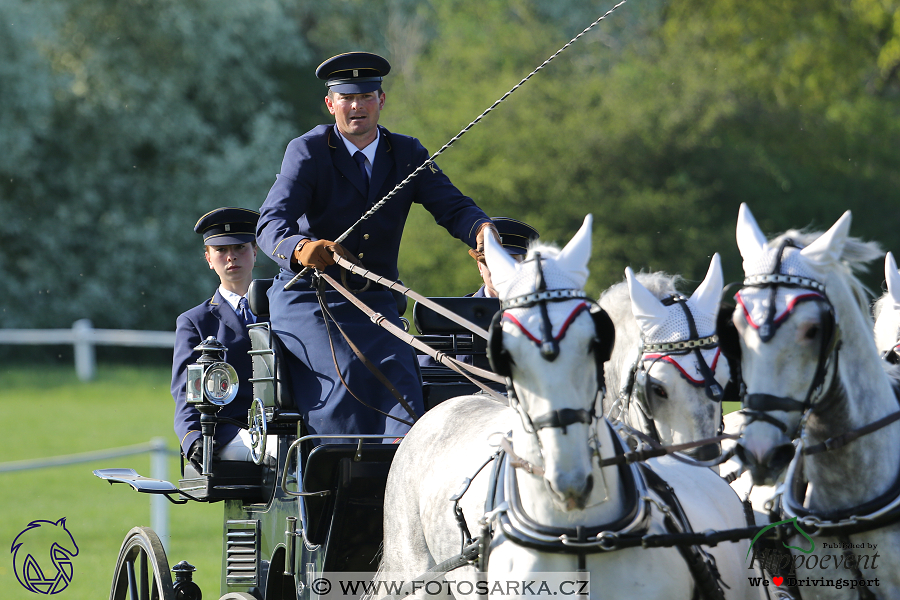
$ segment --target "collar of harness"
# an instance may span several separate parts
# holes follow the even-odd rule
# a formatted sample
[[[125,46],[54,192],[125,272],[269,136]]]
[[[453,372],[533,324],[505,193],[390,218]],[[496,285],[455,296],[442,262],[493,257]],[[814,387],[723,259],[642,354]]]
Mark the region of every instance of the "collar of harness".
[[[617,465],[625,496],[624,500],[625,508],[621,517],[614,522],[573,528],[565,528],[545,525],[536,522],[525,512],[518,494],[515,469],[509,463],[507,454],[503,453],[492,475],[486,507],[488,512],[498,520],[502,534],[519,545],[544,551],[573,554],[602,552],[618,549],[617,539],[621,536],[640,536],[646,533],[650,514],[648,509],[646,484],[636,463]],[[612,433],[616,455],[625,454],[625,448],[620,438],[608,424]]]
[[[808,486],[804,476],[803,459],[799,458],[792,462],[787,473],[782,502],[785,513],[791,518],[796,517],[808,533],[822,535],[848,535],[877,529],[900,520],[900,474],[899,472],[892,486],[884,493],[859,505],[829,512],[818,512],[803,507]]]

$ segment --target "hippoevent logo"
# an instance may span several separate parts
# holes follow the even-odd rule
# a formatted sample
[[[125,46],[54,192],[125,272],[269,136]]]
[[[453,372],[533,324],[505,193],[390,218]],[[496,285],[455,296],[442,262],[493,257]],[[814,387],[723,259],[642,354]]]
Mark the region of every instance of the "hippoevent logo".
[[[66,589],[73,577],[72,557],[76,556],[79,550],[72,535],[67,529],[65,517],[56,521],[38,520],[30,522],[26,528],[18,534],[12,544],[11,550],[15,574],[21,585],[31,592],[47,595],[56,594]]]
[[[816,545],[812,538],[802,529],[795,518],[772,523],[761,530],[752,540],[747,555],[754,553],[749,565],[752,570],[754,562],[765,572],[777,574],[771,577],[771,582],[776,586],[786,585],[792,587],[829,587],[837,589],[848,588],[852,589],[879,586],[879,578],[865,579],[860,577],[860,568],[873,569],[877,568],[877,560],[880,556],[877,550],[877,545],[862,543],[831,544],[827,543],[822,544],[819,553],[813,554],[816,549]],[[809,542],[809,548],[788,545],[782,542],[787,551],[776,548],[754,548],[755,543],[767,531],[775,527],[790,524]],[[807,569],[844,569],[837,572],[835,577],[806,578],[796,576],[796,572],[800,567]],[[769,579],[762,577],[749,577],[751,586],[769,586]],[[873,553],[861,554],[852,551],[865,548],[876,551]],[[822,553],[828,550],[838,550],[834,553]],[[789,550],[797,550],[800,554],[792,554]]]

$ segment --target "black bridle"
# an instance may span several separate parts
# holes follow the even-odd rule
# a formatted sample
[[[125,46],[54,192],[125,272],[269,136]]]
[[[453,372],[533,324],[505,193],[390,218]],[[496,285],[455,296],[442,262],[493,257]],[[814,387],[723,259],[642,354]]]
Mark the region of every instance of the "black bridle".
[[[673,294],[660,301],[666,306],[677,304],[684,311],[690,333],[688,339],[676,342],[649,344],[642,340],[637,359],[632,366],[622,395],[625,405],[622,410],[627,411],[632,395],[649,434],[656,442],[661,443],[661,438],[655,424],[652,408],[649,401],[650,371],[654,363],[668,356],[694,353],[703,379],[703,384],[707,397],[714,402],[721,402],[725,396],[724,390],[716,380],[713,371],[703,356],[702,350],[718,348],[719,344],[717,334],[704,337],[699,336],[693,315],[687,305],[688,298],[680,294]],[[656,357],[648,368],[644,367],[645,355],[659,352],[662,356]],[[719,434],[724,424],[720,423]]]
[[[502,333],[500,325],[505,311],[515,308],[531,308],[537,306],[541,315],[540,330],[541,338],[539,344],[540,352],[543,359],[549,362],[555,361],[559,354],[559,340],[553,336],[553,325],[549,316],[548,303],[578,299],[587,300],[589,296],[581,289],[561,289],[547,290],[540,252],[535,252],[533,257],[521,263],[534,262],[536,267],[535,280],[535,291],[501,301],[501,311],[496,315],[492,328],[490,347],[492,355],[506,354],[502,360],[508,363],[511,359],[501,347]],[[580,423],[591,425],[596,417],[595,408],[596,402],[592,403],[590,409],[560,409],[532,418],[519,405],[513,386],[508,384],[508,394],[510,405],[517,409],[522,417],[527,431],[535,433],[542,428],[561,428],[565,434],[568,426]],[[604,390],[603,363],[608,356],[600,357],[604,347],[611,350],[612,341],[599,340],[598,318],[594,316],[595,328],[595,340],[592,346],[596,355],[598,392]],[[505,371],[511,384],[512,379],[511,370],[507,367],[495,371]],[[499,363],[498,356],[491,356],[493,361]],[[589,309],[587,305],[577,311]]]
[[[779,273],[786,248],[798,248],[792,239],[786,239],[779,246],[772,272],[768,274],[750,276],[744,279],[743,287],[769,288],[769,302],[765,319],[759,326],[758,330],[761,341],[766,344],[773,338],[779,326],[786,320],[775,321],[778,287],[785,286],[811,290],[819,294],[809,298],[823,301],[826,305],[822,321],[822,337],[815,373],[803,400],[761,393],[745,394],[742,403],[742,413],[746,415],[748,424],[756,420],[762,420],[775,426],[792,439],[798,437],[806,415],[817,408],[820,399],[831,397],[839,379],[837,374],[840,348],[840,331],[837,324],[833,306],[825,293],[826,288],[824,284],[809,278]],[[802,417],[793,429],[786,423],[770,415],[768,411],[780,411],[790,413],[801,413]],[[817,392],[823,388],[828,368],[833,363],[833,376],[828,390]],[[737,335],[732,328],[731,333]]]

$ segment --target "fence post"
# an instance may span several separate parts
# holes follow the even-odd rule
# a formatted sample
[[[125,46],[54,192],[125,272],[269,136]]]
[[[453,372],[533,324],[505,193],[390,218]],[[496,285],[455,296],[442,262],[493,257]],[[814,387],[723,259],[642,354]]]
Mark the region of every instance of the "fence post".
[[[89,381],[93,379],[95,374],[95,352],[92,333],[93,330],[92,323],[89,319],[79,319],[73,324],[74,350],[76,373],[78,377],[81,381]]]
[[[157,494],[151,494],[151,527],[157,534],[167,553],[169,549],[169,502],[164,496]],[[164,481],[168,481],[168,453],[165,440],[159,437],[151,439],[151,478]]]

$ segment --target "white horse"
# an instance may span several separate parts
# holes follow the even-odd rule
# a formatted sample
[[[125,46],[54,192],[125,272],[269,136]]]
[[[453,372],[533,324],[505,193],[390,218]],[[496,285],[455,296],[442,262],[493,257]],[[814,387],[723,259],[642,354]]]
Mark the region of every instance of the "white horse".
[[[715,331],[723,280],[720,257],[715,253],[705,278],[690,297],[683,296],[676,287],[682,278],[659,272],[635,274],[630,268],[626,268],[626,280],[607,289],[600,297],[599,304],[610,316],[615,326],[616,342],[611,358],[604,367],[608,393],[604,400],[604,412],[608,418],[619,420],[667,446],[716,437],[722,425],[722,398],[729,375],[727,360],[721,355],[715,336]],[[711,443],[685,453],[699,460],[710,460],[720,455],[720,444]]]
[[[875,318],[874,334],[877,351],[886,359],[895,362],[900,361],[900,319],[900,273],[892,253],[888,252],[885,257],[885,277],[887,290],[875,303],[873,307],[873,314]]]
[[[896,524],[900,462],[900,422],[881,421],[899,409],[889,365],[880,359],[874,343],[865,290],[852,271],[880,255],[877,245],[847,237],[851,219],[848,211],[825,234],[806,234],[792,230],[767,242],[746,205],[741,205],[736,234],[746,276],[733,317],[733,339],[720,327],[720,341],[729,353],[739,351],[746,392],[743,409],[749,420],[736,451],[759,483],[771,481],[778,472],[788,466],[782,501],[785,516],[806,532],[819,534],[810,542],[797,537],[793,561],[799,579],[817,587],[799,587],[804,598],[900,598],[900,525]],[[857,589],[861,580],[866,580],[864,591]],[[800,439],[796,451],[791,439]],[[858,582],[840,586],[841,580]]]
[[[424,415],[402,441],[392,464],[386,487],[382,576],[410,581],[431,568],[459,555],[467,537],[457,522],[451,497],[458,501],[461,521],[474,538],[480,536],[487,549],[479,554],[489,587],[534,573],[588,571],[592,599],[691,599],[697,585],[681,552],[675,547],[641,549],[639,537],[668,531],[662,510],[665,501],[647,483],[638,465],[601,465],[623,452],[618,438],[604,419],[597,414],[599,365],[608,358],[611,333],[608,318],[602,311],[591,312],[582,290],[587,278],[591,229],[589,216],[577,234],[562,250],[543,245],[532,248],[523,263],[515,263],[491,237],[486,244],[486,258],[504,307],[491,329],[490,352],[495,369],[511,379],[510,407],[475,396],[448,400]],[[652,461],[652,470],[673,487],[695,532],[744,527],[740,501],[712,470],[686,466],[667,457]],[[751,588],[747,577],[755,574],[746,564],[748,540],[703,549],[713,556],[729,598],[760,598],[760,588]],[[475,567],[468,566],[446,573],[447,591],[465,597],[462,585],[476,580]],[[703,552],[686,551],[704,570],[711,562]],[[501,442],[510,450],[491,461]]]

